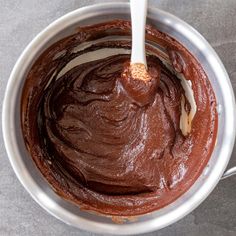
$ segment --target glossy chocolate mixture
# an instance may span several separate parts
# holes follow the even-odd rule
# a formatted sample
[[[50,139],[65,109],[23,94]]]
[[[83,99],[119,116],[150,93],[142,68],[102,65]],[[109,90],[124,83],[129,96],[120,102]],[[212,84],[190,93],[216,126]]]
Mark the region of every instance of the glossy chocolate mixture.
[[[96,25],[80,28],[75,34],[55,43],[41,55],[33,65],[28,75],[24,86],[22,100],[22,128],[27,148],[40,171],[59,195],[79,205],[84,209],[110,215],[125,216],[131,216],[143,214],[160,208],[172,202],[190,188],[207,164],[215,144],[217,125],[216,100],[211,86],[206,75],[200,65],[188,51],[176,41],[152,27],[147,25],[147,56],[149,80],[143,81],[133,78],[130,72],[129,59],[130,40],[112,40],[108,38],[112,35],[130,36],[130,21],[117,20]],[[180,128],[180,119],[182,110],[189,114],[192,106],[177,74],[184,76],[191,83],[197,110],[191,122],[191,130],[185,134]],[[78,57],[104,49],[107,51],[120,49],[127,50],[127,53],[121,53],[96,60],[92,57],[86,62],[73,65],[69,63]],[[150,46],[151,42],[159,46],[165,53]],[[173,66],[174,70],[170,70],[163,58]],[[105,37],[104,41],[95,41]],[[75,49],[82,44],[80,50]],[[88,41],[94,41],[90,46]],[[183,100],[184,106],[180,107]]]

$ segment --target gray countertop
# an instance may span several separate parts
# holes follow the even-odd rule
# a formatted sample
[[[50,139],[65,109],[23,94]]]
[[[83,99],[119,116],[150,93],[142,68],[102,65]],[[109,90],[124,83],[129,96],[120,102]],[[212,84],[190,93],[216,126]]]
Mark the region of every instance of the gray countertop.
[[[2,104],[3,96],[9,75],[18,57],[27,44],[32,40],[34,36],[50,23],[62,15],[80,7],[100,2],[109,2],[104,0],[72,0],[68,1],[60,0],[52,0],[48,1],[38,0],[0,0],[0,105],[2,111]],[[1,131],[0,136],[0,235],[32,235],[36,236],[43,235],[93,235],[93,234],[70,227],[56,219],[44,211],[30,196],[21,185],[17,179],[9,163],[4,146]],[[235,91],[236,91],[236,0],[149,0],[150,6],[154,6],[170,12],[186,21],[194,27],[207,39],[217,52],[222,60],[228,72]],[[201,235],[206,236],[236,236],[236,175],[220,182],[211,194],[197,209],[180,221],[164,229],[145,235],[167,235],[182,236],[186,235],[197,236]],[[234,148],[230,166],[236,165],[236,148]]]

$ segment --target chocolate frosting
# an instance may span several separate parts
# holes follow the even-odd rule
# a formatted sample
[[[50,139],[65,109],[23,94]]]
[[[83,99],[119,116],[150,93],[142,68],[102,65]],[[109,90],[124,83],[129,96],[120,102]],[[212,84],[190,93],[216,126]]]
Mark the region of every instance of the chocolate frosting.
[[[74,34],[55,43],[42,53],[33,65],[27,77],[22,94],[22,129],[27,148],[40,171],[57,193],[64,198],[78,204],[82,209],[95,211],[104,214],[122,216],[133,216],[143,214],[160,208],[172,202],[189,189],[201,173],[208,161],[214,148],[217,131],[217,122],[216,103],[214,93],[206,75],[197,61],[183,46],[173,39],[150,26],[147,26],[147,41],[157,45],[164,53],[147,44],[147,55],[148,71],[151,79],[147,82],[132,77],[129,64],[130,55],[126,53],[108,56],[101,59],[92,59],[84,63],[68,66],[71,61],[80,56],[103,49],[130,49],[130,40],[112,40],[108,38],[102,41],[98,41],[77,51],[78,45],[110,36],[130,36],[130,22],[121,20],[114,21],[81,28]],[[191,131],[185,135],[180,128],[180,120],[182,109],[180,101],[184,101],[184,109],[189,115],[191,107],[180,79],[176,76],[179,73],[191,82],[195,100],[197,107],[197,111],[191,122]],[[163,58],[168,61],[174,69],[172,70],[164,63]]]

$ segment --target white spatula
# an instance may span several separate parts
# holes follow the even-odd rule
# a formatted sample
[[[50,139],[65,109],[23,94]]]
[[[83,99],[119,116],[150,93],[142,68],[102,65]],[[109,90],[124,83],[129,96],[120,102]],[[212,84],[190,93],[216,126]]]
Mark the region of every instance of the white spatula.
[[[132,27],[132,46],[131,61],[131,65],[134,64],[143,64],[147,70],[146,56],[145,47],[145,27],[146,23],[147,7],[147,0],[130,0],[131,15]]]

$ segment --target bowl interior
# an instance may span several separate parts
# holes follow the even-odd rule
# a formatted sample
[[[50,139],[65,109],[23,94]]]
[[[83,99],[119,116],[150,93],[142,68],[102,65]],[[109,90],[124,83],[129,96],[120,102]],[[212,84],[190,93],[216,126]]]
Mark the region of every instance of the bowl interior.
[[[235,131],[235,126],[234,97],[227,73],[218,57],[208,43],[191,27],[177,18],[167,13],[154,9],[149,9],[148,14],[147,23],[153,25],[161,31],[168,34],[176,39],[188,49],[202,65],[211,83],[216,95],[219,118],[218,134],[215,149],[208,164],[202,174],[191,188],[183,195],[173,203],[157,211],[140,217],[133,222],[128,221],[121,225],[114,223],[110,218],[96,215],[81,211],[78,207],[55,194],[39,172],[26,150],[21,131],[20,118],[20,107],[21,93],[27,73],[34,62],[41,52],[49,46],[60,39],[73,33],[78,26],[88,25],[115,19],[130,19],[130,12],[128,4],[105,4],[79,9],[56,21],[34,39],[24,52],[18,61],[11,75],[7,89],[4,102],[3,119],[3,131],[6,148],[12,165],[20,181],[36,201],[45,209],[53,215],[67,223],[84,229],[99,233],[128,234],[147,232],[164,227],[178,220],[195,208],[204,200],[213,189],[221,177],[230,157],[234,141]]]

